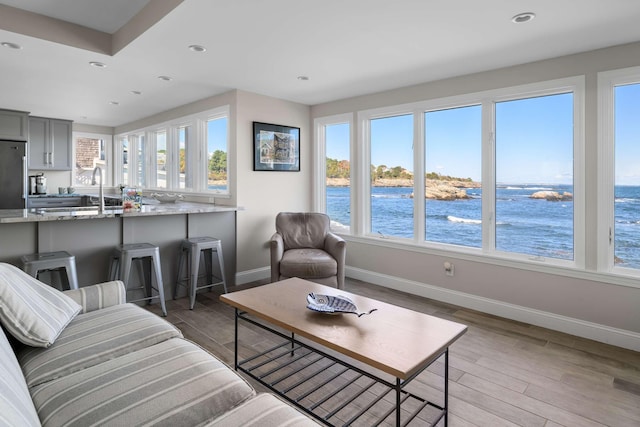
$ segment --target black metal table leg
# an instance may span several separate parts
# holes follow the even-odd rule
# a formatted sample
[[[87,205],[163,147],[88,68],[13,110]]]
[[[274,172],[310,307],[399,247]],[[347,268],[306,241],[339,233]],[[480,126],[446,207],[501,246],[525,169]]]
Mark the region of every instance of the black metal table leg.
[[[237,307],[235,310],[235,336],[234,343],[235,341],[234,348],[234,364],[235,370],[238,370],[238,327],[239,313]]]
[[[444,423],[445,427],[449,426],[448,425],[448,372],[449,364],[448,357],[449,359],[448,352],[448,346],[445,351],[445,359],[444,382]]]
[[[396,426],[401,426],[401,393],[402,389],[401,384],[401,380],[398,378],[396,378]]]

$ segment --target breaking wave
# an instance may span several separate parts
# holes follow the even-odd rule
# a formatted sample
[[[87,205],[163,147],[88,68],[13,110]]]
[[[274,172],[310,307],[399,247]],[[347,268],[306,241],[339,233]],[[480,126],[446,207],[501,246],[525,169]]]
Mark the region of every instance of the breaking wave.
[[[458,223],[478,224],[482,224],[482,221],[478,219],[469,219],[457,217],[449,215],[448,217],[447,215],[447,220]]]

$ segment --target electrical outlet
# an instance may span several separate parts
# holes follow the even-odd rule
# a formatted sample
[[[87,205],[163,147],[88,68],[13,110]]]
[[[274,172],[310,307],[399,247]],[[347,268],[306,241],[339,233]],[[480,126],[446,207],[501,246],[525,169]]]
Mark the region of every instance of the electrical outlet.
[[[444,266],[445,274],[448,276],[454,276],[454,264],[450,262],[444,262]]]

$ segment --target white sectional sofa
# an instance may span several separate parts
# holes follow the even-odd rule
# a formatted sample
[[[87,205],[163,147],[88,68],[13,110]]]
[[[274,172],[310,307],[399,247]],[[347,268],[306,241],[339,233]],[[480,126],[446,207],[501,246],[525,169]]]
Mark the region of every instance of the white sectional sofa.
[[[318,426],[316,422],[271,394],[258,394],[242,377],[208,352],[183,338],[181,332],[163,319],[135,305],[125,303],[125,292],[122,282],[114,281],[65,292],[58,291],[29,276],[13,265],[0,263],[0,413],[0,426],[78,426],[99,425],[128,426],[148,425],[161,426]]]

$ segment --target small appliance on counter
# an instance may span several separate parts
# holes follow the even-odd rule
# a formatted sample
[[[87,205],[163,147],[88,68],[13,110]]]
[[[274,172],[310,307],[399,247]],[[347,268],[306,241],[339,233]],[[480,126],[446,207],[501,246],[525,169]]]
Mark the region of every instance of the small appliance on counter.
[[[29,176],[29,195],[38,195],[47,194],[47,179],[42,172],[39,174]]]

